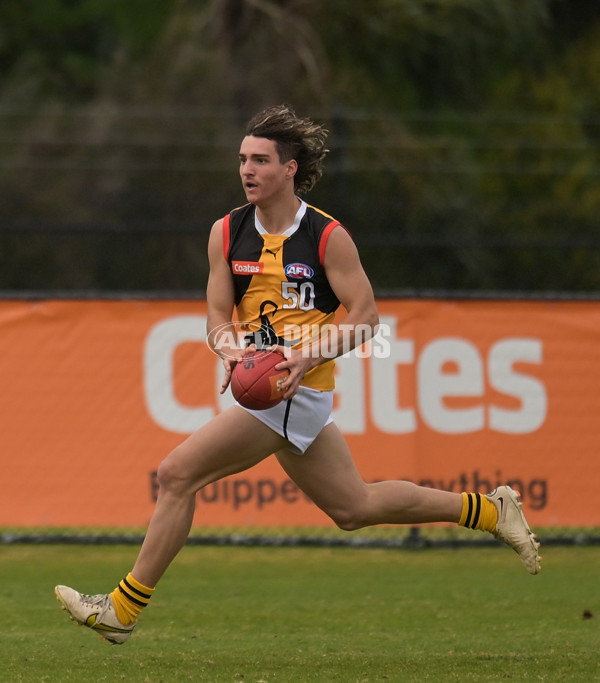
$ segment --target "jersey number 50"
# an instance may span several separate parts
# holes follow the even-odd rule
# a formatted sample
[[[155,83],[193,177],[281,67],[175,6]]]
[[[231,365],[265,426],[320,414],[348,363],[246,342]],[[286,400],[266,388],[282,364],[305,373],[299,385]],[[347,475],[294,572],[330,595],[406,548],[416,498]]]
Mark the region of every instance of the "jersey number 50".
[[[281,283],[281,292],[282,298],[287,300],[281,307],[285,309],[298,309],[306,311],[314,309],[314,299],[315,301],[314,284],[310,281],[306,281],[301,283],[285,281]]]

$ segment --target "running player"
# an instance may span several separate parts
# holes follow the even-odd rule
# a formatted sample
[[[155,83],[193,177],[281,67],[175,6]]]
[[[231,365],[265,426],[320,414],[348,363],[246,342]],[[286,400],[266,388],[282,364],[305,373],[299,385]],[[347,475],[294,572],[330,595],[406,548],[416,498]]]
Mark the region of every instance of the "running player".
[[[193,433],[164,459],[157,472],[160,486],[156,507],[134,567],[110,594],[86,595],[66,586],[56,586],[56,596],[74,620],[93,629],[109,642],[119,644],[128,640],[144,607],[148,604],[158,582],[188,538],[193,518],[197,491],[208,484],[251,467],[273,453],[287,474],[340,528],[350,531],[371,525],[450,522],[491,533],[514,549],[531,575],[540,571],[539,546],[525,519],[516,493],[505,485],[488,494],[448,492],[401,481],[364,482],[356,468],[342,433],[331,419],[334,357],[365,341],[365,328],[372,334],[378,322],[375,298],[350,234],[335,220],[301,199],[321,176],[327,133],[323,127],[300,117],[286,105],[263,110],[249,122],[239,152],[241,179],[248,203],[213,224],[208,247],[210,274],[207,289],[209,343],[223,359],[226,373],[221,391],[226,391],[234,364],[258,345],[273,345],[287,356],[279,367],[289,368],[289,376],[283,383],[284,401],[270,410],[250,411],[236,404]],[[231,321],[236,307],[239,320],[260,326],[261,335],[250,335],[251,345],[243,349],[230,346],[219,334]],[[311,329],[310,339],[286,339],[286,330]],[[336,328],[331,322],[340,303],[346,313]],[[327,344],[321,347],[319,330],[327,331]]]

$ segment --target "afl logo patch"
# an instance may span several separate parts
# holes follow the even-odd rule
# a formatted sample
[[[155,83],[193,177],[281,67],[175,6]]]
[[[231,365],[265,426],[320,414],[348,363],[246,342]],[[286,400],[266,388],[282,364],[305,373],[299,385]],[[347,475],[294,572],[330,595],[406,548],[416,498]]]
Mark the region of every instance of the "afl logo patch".
[[[313,277],[314,273],[313,269],[307,265],[302,263],[293,263],[285,266],[284,270],[286,277],[294,279],[309,279]]]

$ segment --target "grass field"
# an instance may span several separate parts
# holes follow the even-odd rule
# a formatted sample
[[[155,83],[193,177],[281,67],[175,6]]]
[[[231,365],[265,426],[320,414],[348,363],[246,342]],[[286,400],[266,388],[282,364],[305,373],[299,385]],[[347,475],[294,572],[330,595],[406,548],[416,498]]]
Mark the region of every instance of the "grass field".
[[[55,583],[67,583],[85,592],[109,591],[131,568],[137,549],[131,546],[14,546],[0,546],[0,570],[3,623],[0,654],[0,681],[139,681],[148,683],[186,681],[229,682],[480,681],[600,681],[600,547],[550,547],[544,551],[544,572],[529,577],[512,551],[504,548],[407,550],[297,548],[186,547],[165,576],[131,640],[123,646],[110,646],[87,628],[79,628],[62,613],[52,594]],[[594,615],[583,619],[585,609]]]

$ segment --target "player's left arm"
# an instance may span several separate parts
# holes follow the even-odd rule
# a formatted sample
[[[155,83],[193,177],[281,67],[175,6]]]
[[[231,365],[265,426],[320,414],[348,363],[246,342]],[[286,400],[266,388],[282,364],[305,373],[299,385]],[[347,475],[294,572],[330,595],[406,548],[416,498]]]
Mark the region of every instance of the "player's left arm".
[[[285,399],[291,398],[295,394],[302,379],[307,372],[318,365],[351,350],[373,336],[379,319],[372,287],[362,266],[357,249],[351,237],[343,227],[337,226],[330,234],[326,245],[323,265],[330,285],[346,313],[337,326],[328,326],[327,333],[328,339],[316,339],[305,342],[304,346],[311,346],[310,354],[298,349],[286,347],[275,347],[286,356],[286,361],[278,365],[277,369],[286,367],[291,373],[282,384]],[[326,356],[321,354],[322,348],[327,350]]]
[[[348,233],[342,226],[338,226],[330,234],[325,248],[324,266],[328,281],[337,298],[347,312],[338,325],[338,355],[345,353],[372,337],[379,322],[379,318],[372,286],[362,266],[356,245]]]

